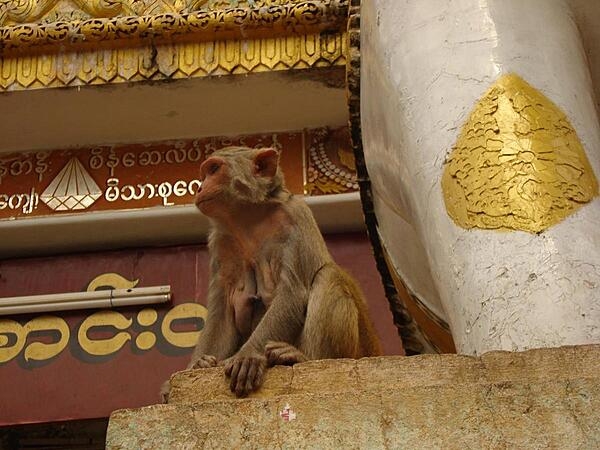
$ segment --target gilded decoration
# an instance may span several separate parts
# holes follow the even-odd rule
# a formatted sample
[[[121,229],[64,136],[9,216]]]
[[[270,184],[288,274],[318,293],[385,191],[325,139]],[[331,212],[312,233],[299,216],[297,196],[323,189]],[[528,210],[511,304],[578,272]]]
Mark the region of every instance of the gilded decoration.
[[[348,145],[350,137],[347,128],[332,130],[324,128],[315,131],[310,140],[308,147],[307,182],[304,190],[306,195],[340,194],[357,191],[358,187],[354,157],[352,150]]]
[[[336,66],[343,66],[346,62],[345,24],[348,0],[270,0],[220,1],[126,0],[119,2],[108,0],[85,1],[81,0],[13,0],[0,5],[0,91],[185,78]]]
[[[202,10],[217,10],[231,7],[238,8],[261,8],[281,5],[290,2],[287,0],[5,0],[0,5],[0,26],[34,23],[49,23],[62,21],[66,22],[96,18],[108,18],[120,16],[139,16],[172,13],[182,14]]]
[[[554,103],[517,75],[509,74],[500,78],[478,103],[461,132],[457,142],[448,159],[442,179],[442,185],[447,211],[457,225],[467,229],[475,228],[511,231],[516,230],[540,233],[569,216],[598,195],[598,183],[578,136],[565,114]]]
[[[248,40],[233,40],[179,43],[133,48],[113,48],[95,52],[71,52],[41,55],[28,55],[0,58],[0,91],[8,91],[54,87],[77,86],[140,81],[171,80],[220,75],[241,74],[338,66],[344,66],[346,59],[346,42],[343,34],[285,36]]]

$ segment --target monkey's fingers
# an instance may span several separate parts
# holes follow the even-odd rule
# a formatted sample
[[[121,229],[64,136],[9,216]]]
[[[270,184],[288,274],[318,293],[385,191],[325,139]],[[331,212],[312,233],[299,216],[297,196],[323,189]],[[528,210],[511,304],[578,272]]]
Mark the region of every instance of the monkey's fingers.
[[[243,358],[239,364],[239,370],[234,378],[232,374],[230,385],[231,392],[234,392],[237,397],[245,396],[249,392],[246,388],[246,382],[248,374],[249,368],[252,364],[250,358]]]
[[[268,341],[265,347],[265,355],[270,366],[272,362],[276,360],[277,356],[282,349],[288,348],[290,344],[280,341]]]
[[[269,366],[280,365],[293,365],[297,363],[306,361],[307,360],[306,356],[295,347],[285,342],[269,342],[265,347],[265,354]]]
[[[265,366],[264,360],[262,361],[258,361],[258,363],[252,364],[249,368],[245,388],[247,392],[250,392],[257,389],[262,385]]]
[[[230,390],[235,393],[236,396],[241,397],[245,396],[252,391],[257,389],[262,384],[262,377],[266,363],[266,359],[261,356],[252,356],[248,357],[237,357],[232,363],[230,374],[231,378],[230,383]]]
[[[237,377],[240,369],[241,363],[240,358],[236,358],[231,361],[230,365],[226,367],[225,371],[226,375],[230,377],[230,388],[233,393],[235,385],[237,381]]]
[[[211,355],[202,355],[198,360],[194,362],[191,366],[192,369],[196,369],[205,368],[216,367],[218,362],[216,357],[215,357]]]
[[[232,357],[223,361],[225,375],[228,377],[230,377],[233,369],[233,365],[235,361],[236,360]]]
[[[276,354],[272,354],[269,362],[271,366],[276,365],[293,365],[302,362],[307,361],[304,355],[298,351],[289,351],[284,351],[280,353]]]

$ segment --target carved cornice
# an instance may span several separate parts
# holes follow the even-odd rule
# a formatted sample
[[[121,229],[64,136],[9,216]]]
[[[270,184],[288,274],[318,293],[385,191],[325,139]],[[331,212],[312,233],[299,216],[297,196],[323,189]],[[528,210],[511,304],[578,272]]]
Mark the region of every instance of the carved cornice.
[[[118,2],[109,0],[14,0],[0,4],[0,23],[11,21],[16,24],[0,28],[0,92],[32,89],[119,83],[137,81],[170,80],[221,75],[340,66],[346,65],[347,42],[345,31],[349,0],[125,0]],[[65,20],[65,4],[78,7],[75,12],[95,16],[84,20]],[[122,15],[157,11],[161,14]],[[38,23],[16,23],[20,20],[38,20]],[[223,8],[223,4],[238,6]]]
[[[131,48],[115,48],[99,51],[28,55],[0,58],[0,92],[42,88],[122,83],[126,82],[171,80],[233,74],[239,74],[338,66],[344,66],[346,62],[346,43],[345,34],[320,35],[313,34],[248,40],[235,40],[179,43]]]
[[[288,3],[290,0],[115,0],[3,0],[0,4],[0,26],[15,25],[29,23],[49,23],[63,21],[85,20],[95,18],[105,18],[121,16],[140,16],[170,13],[177,13],[181,14],[203,10],[217,10],[231,7],[240,8],[261,8]]]
[[[62,50],[67,46],[76,46],[114,41],[135,40],[162,42],[180,38],[199,40],[236,39],[266,36],[297,35],[320,33],[324,31],[340,31],[346,24],[348,0],[291,0],[284,3],[273,2],[267,6],[240,7],[197,11],[186,13],[166,13],[142,16],[123,16],[70,21],[58,21],[50,23],[26,23],[0,28],[0,54],[5,55],[12,52],[26,52],[30,49],[43,47],[46,52],[50,46]]]

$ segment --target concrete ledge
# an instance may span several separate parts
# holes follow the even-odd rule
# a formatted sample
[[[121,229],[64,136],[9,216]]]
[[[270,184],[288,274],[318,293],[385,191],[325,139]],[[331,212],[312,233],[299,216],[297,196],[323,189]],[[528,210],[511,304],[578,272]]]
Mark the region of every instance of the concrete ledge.
[[[173,377],[173,404],[117,411],[111,416],[107,438],[107,449],[171,448],[332,448],[417,448],[421,449],[508,448],[600,448],[600,345],[528,351],[523,353],[493,352],[478,358],[453,355],[318,361],[302,364],[294,368],[270,369],[265,387],[252,398],[231,401],[219,369],[182,372]],[[294,414],[293,420],[286,421],[281,414],[288,405]]]
[[[291,395],[301,393],[330,393],[376,389],[403,389],[450,384],[479,383],[498,383],[508,381],[521,381],[564,380],[575,378],[598,377],[600,373],[600,345],[528,350],[521,353],[500,351],[487,353],[480,357],[473,357],[453,354],[366,358],[359,360],[346,359],[311,361],[291,367],[278,366],[267,371],[264,385],[260,391],[251,394],[250,398],[268,398],[280,395]],[[221,368],[181,371],[171,377],[170,404],[195,404],[213,400],[236,399],[229,389]]]

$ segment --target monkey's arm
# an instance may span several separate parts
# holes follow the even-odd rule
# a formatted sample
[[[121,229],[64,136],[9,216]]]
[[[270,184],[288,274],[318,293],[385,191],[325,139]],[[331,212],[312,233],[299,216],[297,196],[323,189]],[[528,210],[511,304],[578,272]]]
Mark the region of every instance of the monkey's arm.
[[[215,366],[218,362],[227,358],[234,354],[239,345],[239,335],[235,326],[233,314],[229,309],[223,290],[218,285],[215,274],[211,274],[209,286],[208,302],[208,314],[197,344],[195,348],[188,368],[195,368]]]
[[[284,254],[280,256],[282,260],[280,275],[271,303],[265,314],[251,335],[237,353],[225,362],[225,374],[231,377],[230,388],[238,396],[243,396],[256,389],[262,384],[263,373],[266,366],[265,347],[268,341],[281,341],[291,343],[295,343],[301,333],[305,320],[305,315],[308,299],[307,278],[303,273],[302,267],[319,267],[315,264],[297,264],[304,256],[293,249],[299,248],[288,242]]]
[[[295,275],[283,273],[270,306],[252,334],[240,349],[239,354],[251,353],[255,352],[263,355],[267,341],[281,341],[291,343],[295,343],[303,329],[308,298],[308,292],[299,287],[300,283]]]

